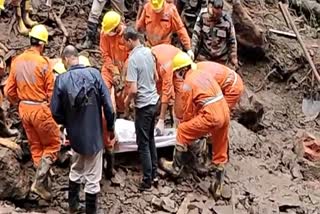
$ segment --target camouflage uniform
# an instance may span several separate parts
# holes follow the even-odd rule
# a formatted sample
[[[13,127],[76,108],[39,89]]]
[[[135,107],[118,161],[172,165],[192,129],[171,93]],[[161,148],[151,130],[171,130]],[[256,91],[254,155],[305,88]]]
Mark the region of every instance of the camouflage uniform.
[[[227,64],[232,58],[237,57],[237,45],[235,31],[233,23],[230,15],[224,12],[223,13],[218,23],[215,24],[210,15],[207,8],[203,8],[200,13],[197,19],[192,37],[192,50],[198,55],[197,59],[200,61],[206,60],[209,61],[215,61],[222,64]]]
[[[189,36],[192,36],[193,29],[197,18],[201,8],[205,8],[207,4],[206,5],[206,0],[178,0],[177,7],[180,8],[182,7],[181,16],[182,19],[186,26]]]

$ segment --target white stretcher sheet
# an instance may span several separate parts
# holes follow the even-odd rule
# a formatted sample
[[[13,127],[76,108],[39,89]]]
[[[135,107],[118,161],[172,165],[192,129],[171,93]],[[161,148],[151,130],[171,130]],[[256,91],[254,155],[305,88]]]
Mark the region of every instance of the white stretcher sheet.
[[[120,153],[133,151],[137,151],[136,137],[135,130],[134,122],[132,121],[121,119],[117,119],[115,123],[115,134],[117,135],[118,141],[115,146],[115,148],[114,152],[116,153]],[[163,136],[157,136],[155,137],[156,147],[158,148],[171,146],[175,145],[176,139],[176,130],[173,128],[166,128]]]

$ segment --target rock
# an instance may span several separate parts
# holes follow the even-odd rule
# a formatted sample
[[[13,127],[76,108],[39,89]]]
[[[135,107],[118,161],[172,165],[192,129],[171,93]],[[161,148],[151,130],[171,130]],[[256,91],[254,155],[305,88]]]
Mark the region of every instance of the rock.
[[[15,209],[12,207],[8,207],[10,206],[6,207],[0,207],[0,213],[3,214],[12,214],[10,213],[14,212]]]
[[[193,198],[194,198],[194,195],[192,194],[188,194],[184,199],[181,204],[177,212],[177,214],[187,214],[189,210],[188,211],[188,206]]]
[[[230,206],[215,206],[213,209],[215,214],[233,214],[232,207]]]
[[[195,208],[191,210],[187,213],[190,214],[199,214],[200,213],[198,208]]]
[[[31,182],[30,178],[27,174],[21,167],[19,162],[17,161],[15,153],[8,148],[0,147],[0,167],[1,171],[0,176],[0,199],[8,199],[21,200],[26,198],[29,192],[30,186],[29,186]]]
[[[121,203],[117,200],[116,200],[112,207],[110,209],[108,213],[111,214],[119,214],[121,210],[120,211]]]
[[[292,176],[295,180],[295,178],[301,179],[299,178],[303,178],[302,174],[300,170],[300,166],[297,164],[296,164],[291,168],[290,172]]]
[[[194,202],[192,203],[188,206],[188,209],[192,210],[193,209],[199,209],[201,213],[203,209],[204,211],[205,205],[203,202]]]
[[[63,202],[60,204],[61,208],[63,208],[64,210],[68,210],[69,208],[69,204],[67,202]]]
[[[214,208],[216,202],[212,199],[210,199],[205,202],[204,207],[205,209],[210,210]]]
[[[264,108],[261,101],[257,98],[255,94],[247,88],[246,88],[242,96],[241,97],[239,102],[237,106],[233,111],[234,117],[237,121],[246,127],[250,129],[254,129],[257,128],[261,120],[264,113]]]
[[[162,200],[158,198],[155,196],[152,198],[151,204],[159,208],[160,208],[162,204]]]
[[[209,188],[211,184],[210,182],[206,181],[201,181],[198,185],[198,186],[204,193],[208,194],[209,192]]]
[[[165,195],[163,196],[168,196],[172,191],[173,189],[170,187],[166,186],[160,189],[160,194]]]
[[[49,210],[45,213],[48,214],[59,214],[59,212],[55,210]]]
[[[232,196],[232,191],[229,185],[224,185],[222,189],[221,194],[222,198],[226,200],[230,200]]]
[[[177,211],[177,207],[175,202],[168,197],[161,197],[162,203],[162,208],[166,211],[170,212],[171,213],[176,213]]]

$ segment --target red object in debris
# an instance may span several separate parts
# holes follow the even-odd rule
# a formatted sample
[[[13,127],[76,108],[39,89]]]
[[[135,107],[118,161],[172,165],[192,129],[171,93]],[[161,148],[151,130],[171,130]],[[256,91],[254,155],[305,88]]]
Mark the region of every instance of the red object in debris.
[[[302,142],[304,153],[304,157],[309,160],[312,161],[319,161],[320,159],[320,140],[318,139],[314,136],[308,133],[304,133],[302,137],[302,141],[299,142]]]

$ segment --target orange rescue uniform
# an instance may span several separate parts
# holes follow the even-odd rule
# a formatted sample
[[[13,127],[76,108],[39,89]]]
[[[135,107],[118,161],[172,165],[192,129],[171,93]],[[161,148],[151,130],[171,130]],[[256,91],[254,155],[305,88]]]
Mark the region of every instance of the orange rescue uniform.
[[[154,46],[160,44],[171,44],[172,40],[172,34],[176,32],[179,37],[181,42],[186,50],[191,50],[191,42],[186,29],[183,23],[175,5],[170,3],[164,2],[163,9],[161,12],[157,13],[153,10],[150,2],[145,4],[145,5],[140,18],[136,23],[136,27],[138,31],[145,31],[148,42],[150,46]]]
[[[101,31],[100,38],[100,50],[102,55],[103,61],[102,71],[101,73],[103,79],[111,94],[113,104],[117,112],[124,112],[124,101],[125,97],[124,90],[120,93],[116,93],[115,88],[113,83],[113,79],[114,75],[120,75],[123,81],[125,79],[126,73],[126,62],[129,55],[129,51],[125,44],[123,36],[123,32],[126,27],[121,23],[121,31],[117,34],[113,36],[110,36]],[[109,142],[106,127],[106,121],[103,117],[103,129],[104,142],[107,149],[112,150],[113,146],[114,146],[114,142]]]
[[[181,105],[182,101],[182,92],[183,80],[175,78],[173,80],[172,60],[181,50],[177,48],[172,45],[164,44],[160,44],[152,47],[152,51],[156,58],[157,64],[157,70],[159,79],[157,85],[158,92],[161,96],[161,103],[169,103],[173,98],[174,104],[175,114],[177,119],[182,119],[183,109]]]
[[[215,79],[219,85],[224,95],[225,99],[227,102],[230,110],[232,110],[238,102],[244,90],[244,87],[243,82],[240,76],[233,70],[232,70],[226,66],[222,65],[218,63],[208,61],[205,61],[197,63],[197,68],[209,72],[213,73]]]
[[[217,82],[215,81],[213,73],[209,73],[204,70],[197,69],[187,72],[183,87],[185,104],[183,119],[179,125],[177,131],[177,143],[185,145],[189,145],[196,140],[210,133],[212,136],[213,144],[212,155],[212,162],[215,164],[227,163],[228,159],[228,147],[229,145],[228,134],[230,119],[228,105],[224,98],[221,90]]]
[[[12,64],[7,83],[4,88],[4,92],[11,103],[19,102],[19,114],[28,139],[33,161],[35,166],[38,167],[42,157],[49,157],[54,161],[56,160],[58,151],[60,150],[60,131],[51,114],[49,103],[52,95],[54,84],[54,75],[49,60],[41,55],[35,48],[31,48],[15,58]]]

